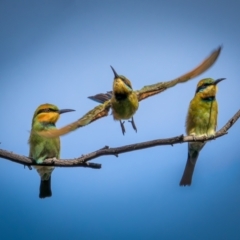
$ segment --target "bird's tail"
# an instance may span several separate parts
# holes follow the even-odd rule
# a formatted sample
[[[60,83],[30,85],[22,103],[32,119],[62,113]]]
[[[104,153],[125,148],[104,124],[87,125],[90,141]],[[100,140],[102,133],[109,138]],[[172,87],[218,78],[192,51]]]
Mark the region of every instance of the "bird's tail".
[[[182,178],[180,182],[180,186],[184,186],[188,185],[190,186],[192,181],[192,177],[194,170],[198,155],[197,153],[197,156],[195,158],[191,158],[188,152],[188,157],[186,165],[184,171]]]
[[[52,196],[51,187],[51,175],[50,178],[47,180],[41,180],[40,185],[39,194],[39,198],[43,198],[50,197]]]
[[[36,166],[35,167],[36,169],[39,174],[41,179],[39,191],[39,198],[51,197],[52,196],[51,187],[51,176],[52,172],[54,169],[54,167]]]
[[[199,154],[200,150],[202,149],[205,144],[206,143],[189,143],[188,146],[188,157],[184,171],[183,175],[179,184],[181,186],[186,186],[186,185],[190,186],[192,181],[192,178],[194,170]]]
[[[108,91],[107,93],[103,94],[104,93],[97,94],[93,96],[89,96],[88,98],[99,103],[103,103],[111,99],[112,97],[112,91]]]

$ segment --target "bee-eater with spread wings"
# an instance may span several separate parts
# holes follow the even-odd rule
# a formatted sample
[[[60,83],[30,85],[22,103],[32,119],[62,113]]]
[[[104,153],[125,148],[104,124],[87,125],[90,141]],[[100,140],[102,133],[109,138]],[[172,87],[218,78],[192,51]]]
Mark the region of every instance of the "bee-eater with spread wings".
[[[191,71],[173,80],[164,82],[160,82],[155,84],[146,86],[139,90],[133,91],[130,81],[126,78],[117,74],[114,69],[114,82],[113,86],[120,86],[121,90],[120,94],[117,92],[117,98],[111,91],[106,94],[98,94],[89,98],[99,102],[104,103],[97,106],[93,109],[88,112],[81,118],[59,129],[50,129],[40,132],[36,131],[40,136],[48,138],[53,138],[61,136],[69,133],[79,128],[87,125],[99,119],[108,115],[110,108],[112,108],[115,114],[115,118],[121,120],[122,116],[132,118],[138,107],[139,101],[140,101],[146,98],[162,92],[167,89],[174,86],[179,83],[183,83],[199,75],[205,71],[213,65],[218,58],[221,51],[221,47],[220,47],[214,51],[198,66]],[[132,126],[136,131],[136,127],[132,119]],[[124,110],[123,106],[127,106],[127,110]],[[113,106],[117,106],[114,110]],[[124,132],[124,128],[121,130]],[[114,94],[114,88],[113,91]]]
[[[131,83],[129,79],[122,75],[118,75],[114,68],[111,66],[114,74],[113,89],[105,94],[99,94],[89,97],[90,99],[98,102],[103,103],[109,100],[111,101],[112,112],[114,120],[119,120],[123,134],[125,133],[124,122],[120,121],[123,120],[131,119],[130,121],[135,131],[138,131],[134,122],[133,116],[137,110],[139,105],[139,101],[156,94],[176,85],[176,84],[186,82],[192,78],[197,76],[202,73],[206,70],[215,62],[219,55],[221,51],[221,47],[220,47],[212,53],[207,59],[195,69],[180,77],[171,81],[159,83],[152,85],[146,86],[139,91],[134,91]]]

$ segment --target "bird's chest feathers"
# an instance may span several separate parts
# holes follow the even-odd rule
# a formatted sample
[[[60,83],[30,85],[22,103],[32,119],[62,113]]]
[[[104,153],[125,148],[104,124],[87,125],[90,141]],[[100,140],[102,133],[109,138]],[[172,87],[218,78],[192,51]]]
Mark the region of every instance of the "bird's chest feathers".
[[[114,94],[117,101],[121,102],[122,101],[126,100],[128,96],[128,94],[119,92],[115,92]]]
[[[34,158],[36,160],[41,157],[59,157],[60,149],[60,139],[58,138],[48,139],[37,135],[33,133],[30,138],[30,142],[29,140],[30,146],[30,156]]]
[[[118,120],[123,119],[128,119],[132,117],[138,108],[138,100],[136,94],[133,92],[132,92],[125,95],[117,93],[114,93],[115,98],[112,101],[112,107],[114,118],[114,119]]]
[[[190,134],[194,132],[194,133],[198,135],[198,134],[211,133],[215,131],[217,123],[217,117],[218,109],[216,100],[211,98],[212,97],[208,97],[200,100],[196,102],[194,100],[191,105],[188,118],[188,122],[187,133]]]
[[[198,107],[192,109],[193,117],[194,117],[200,120],[201,119],[202,121],[207,120],[205,121],[209,120],[210,117],[214,115],[215,117],[217,112],[217,107],[216,102],[214,97],[207,97],[203,99],[198,103]]]

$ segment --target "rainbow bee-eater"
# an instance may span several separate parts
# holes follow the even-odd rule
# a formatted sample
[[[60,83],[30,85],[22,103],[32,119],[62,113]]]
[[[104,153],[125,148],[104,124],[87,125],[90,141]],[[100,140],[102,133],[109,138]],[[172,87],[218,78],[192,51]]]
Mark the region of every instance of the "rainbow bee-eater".
[[[121,125],[122,132],[124,135],[125,131],[124,124],[121,120],[131,119],[130,121],[135,131],[138,131],[134,122],[133,116],[137,110],[139,105],[139,101],[140,101],[146,98],[162,92],[167,89],[174,86],[179,83],[183,83],[199,75],[208,69],[215,62],[219,55],[221,51],[221,47],[220,47],[215,51],[197,67],[191,71],[173,80],[165,82],[161,82],[156,84],[150,85],[144,87],[140,90],[136,91],[133,90],[131,83],[129,79],[122,75],[118,75],[112,66],[111,67],[114,74],[114,78],[112,91],[110,91],[105,94],[101,93],[93,96],[87,97],[100,103],[104,103],[110,100],[114,120],[119,120]]]
[[[123,135],[125,133],[125,129],[124,124],[125,123],[120,120],[127,120],[131,118],[130,122],[132,123],[132,126],[135,131],[138,131],[134,122],[133,116],[137,110],[139,105],[138,97],[135,91],[133,91],[131,83],[129,79],[122,75],[118,75],[114,68],[111,66],[112,70],[114,74],[113,89],[113,95],[110,91],[106,94],[100,94],[95,96],[89,97],[89,98],[98,102],[102,103],[111,98],[112,113],[113,115],[114,120],[119,120]]]
[[[208,78],[202,80],[198,83],[194,98],[192,99],[190,103],[186,120],[186,134],[193,136],[210,136],[214,137],[216,129],[217,123],[218,109],[218,105],[216,100],[217,86],[218,83],[226,78],[222,78],[215,80]],[[180,186],[191,185],[194,169],[199,155],[199,153],[204,146],[206,142],[188,142],[188,156],[184,172],[182,178],[180,182]]]
[[[33,159],[37,164],[41,164],[47,158],[55,158],[60,159],[60,137],[52,138],[45,138],[35,133],[40,132],[45,130],[54,129],[56,128],[55,124],[59,118],[62,113],[70,112],[76,110],[69,109],[65,109],[59,110],[55,105],[49,104],[42,104],[35,110],[32,121],[32,127],[30,137],[29,139],[30,149],[29,157]],[[35,166],[35,167],[39,174],[41,179],[39,197],[42,198],[49,197],[52,195],[51,190],[51,174],[54,168],[54,167],[39,166]]]
[[[103,117],[107,116],[111,107],[114,113],[114,117],[119,120],[127,118],[129,119],[132,118],[138,107],[140,101],[152,96],[160,93],[168,89],[177,85],[177,84],[186,82],[201,74],[211,67],[215,63],[219,56],[221,52],[222,47],[219,47],[210,54],[203,62],[193,69],[185,74],[178,77],[172,80],[163,82],[159,82],[155,84],[145,86],[139,90],[133,91],[130,81],[124,77],[114,73],[114,77],[117,81],[113,81],[117,83],[115,86],[122,90],[117,93],[117,99],[111,91],[106,94],[98,94],[94,96],[88,97],[91,99],[101,103],[93,109],[89,111],[79,119],[59,129],[51,129],[46,131],[36,132],[41,136],[48,138],[53,138],[57,137],[62,136],[76,130],[81,127],[85,126]],[[132,120],[132,125],[136,131],[136,126]],[[118,106],[117,109],[113,109],[113,105]],[[126,95],[131,97],[124,100]],[[112,97],[114,100],[115,104],[112,104]],[[127,105],[127,110],[122,107]],[[116,76],[118,76],[118,81],[116,77]],[[123,132],[125,131],[123,126]],[[137,97],[137,103],[136,100],[136,95]],[[129,98],[131,101],[129,102]]]

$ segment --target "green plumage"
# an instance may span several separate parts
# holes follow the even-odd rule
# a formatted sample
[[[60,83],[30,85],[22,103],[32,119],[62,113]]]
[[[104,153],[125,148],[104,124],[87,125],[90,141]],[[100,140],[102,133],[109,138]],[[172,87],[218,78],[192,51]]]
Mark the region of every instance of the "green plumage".
[[[139,105],[138,101],[137,96],[133,91],[126,92],[121,96],[126,96],[122,99],[118,99],[115,97],[119,95],[118,94],[117,89],[111,100],[112,106],[113,116],[115,120],[128,119],[129,119],[134,115],[137,110]]]
[[[111,65],[114,75],[113,90],[105,94],[101,93],[90,97],[89,98],[95,101],[102,103],[109,101],[111,104],[113,116],[115,120],[119,120],[121,125],[123,135],[125,133],[125,129],[122,120],[132,118],[129,122],[131,122],[133,127],[136,132],[137,129],[133,119],[133,115],[134,115],[138,108],[140,101],[154,95],[162,92],[180,83],[184,83],[193,78],[199,75],[208,69],[215,62],[219,55],[221,51],[221,47],[217,49],[197,67],[185,74],[177,78],[170,81],[164,82],[160,82],[156,84],[148,85],[137,91],[133,91],[131,83],[127,78],[121,75],[118,75]],[[49,133],[48,136],[59,135],[66,132],[62,131],[56,132],[52,131],[52,133]],[[106,106],[108,107],[108,103]]]
[[[46,138],[39,135],[38,133],[49,130],[56,129],[55,123],[57,122],[61,113],[69,112],[75,110],[68,109],[60,110],[55,106],[51,104],[43,104],[38,107],[35,112],[32,121],[32,128],[29,140],[30,150],[29,157],[31,158],[39,164],[43,163],[44,160],[48,158],[55,158],[60,159],[60,137],[50,138]],[[39,174],[41,178],[39,198],[43,198],[52,196],[51,187],[51,174],[54,169],[54,167],[39,166],[35,166],[35,167]]]
[[[218,106],[217,102],[215,98],[217,90],[217,84],[224,79],[220,79],[215,81],[211,78],[207,78],[202,80],[198,83],[196,93],[189,106],[186,122],[186,131],[187,135],[198,136],[203,136],[201,135],[210,136],[214,136],[217,124]],[[193,172],[194,172],[195,165],[198,158],[199,153],[204,146],[206,142],[189,142],[188,145],[188,157],[184,172],[180,184],[182,186],[191,185]]]
[[[45,138],[40,136],[35,133],[39,132],[52,129],[56,129],[56,128],[55,124],[49,123],[49,124],[36,121],[33,125],[32,128],[33,132],[32,130],[29,140],[30,148],[30,157],[31,157],[38,163],[42,163],[44,159],[48,158],[52,158],[54,157],[59,158],[60,156],[60,138],[58,137],[50,139]]]
[[[111,100],[112,112],[113,116],[115,120],[119,120],[123,135],[125,133],[125,129],[124,124],[125,123],[120,120],[126,120],[131,118],[130,122],[132,123],[132,126],[135,131],[138,131],[134,122],[133,116],[137,110],[139,105],[138,98],[135,92],[133,91],[131,83],[127,78],[121,75],[117,75],[117,74],[113,68],[112,68],[114,72],[115,76],[113,84],[113,92]]]
[[[118,75],[113,67],[111,66],[113,73],[114,73],[113,90],[109,92],[106,94],[98,94],[94,96],[88,97],[91,99],[98,102],[103,103],[109,100],[111,104],[112,112],[114,120],[119,120],[123,135],[125,133],[125,129],[124,124],[125,123],[120,120],[127,120],[131,118],[132,119],[128,121],[132,123],[133,130],[137,131],[136,125],[135,125],[134,121],[133,116],[137,110],[139,105],[138,97],[135,91],[133,91],[132,86],[132,85],[129,79],[122,75]]]

